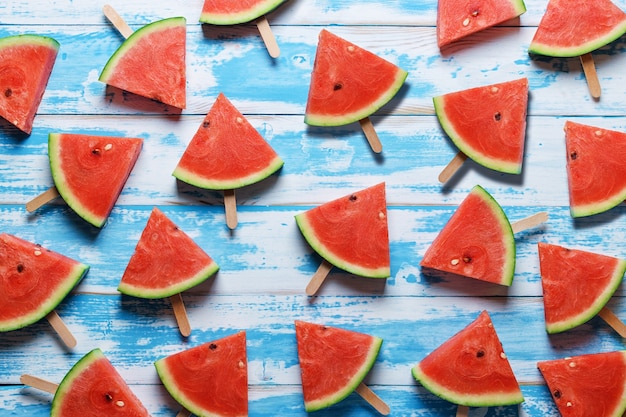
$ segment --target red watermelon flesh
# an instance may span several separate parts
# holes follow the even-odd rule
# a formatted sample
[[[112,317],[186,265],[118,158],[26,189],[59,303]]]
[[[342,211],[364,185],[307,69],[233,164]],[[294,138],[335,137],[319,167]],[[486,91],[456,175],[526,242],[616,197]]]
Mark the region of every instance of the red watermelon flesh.
[[[49,133],[48,150],[52,175],[56,187],[67,204],[82,218],[97,227],[102,227],[106,221],[116,202],[135,164],[141,150],[143,142],[142,138],[128,138],[80,134],[58,133]]]
[[[511,285],[514,276],[515,264],[515,241],[511,226],[506,216],[496,201],[481,187],[476,185],[459,206],[455,212],[427,250],[421,262],[421,266],[507,286]]]
[[[538,249],[543,293],[545,320],[548,333],[556,333],[568,330],[586,322],[596,315],[605,305],[619,286],[626,271],[626,260],[580,250],[565,248],[561,246],[544,243],[538,243]]]
[[[504,1],[496,0],[438,0],[437,27],[437,41],[440,48],[469,35],[512,19],[518,17],[526,11],[525,3],[521,0],[508,0]]]
[[[375,362],[382,344],[381,338],[345,329],[322,325],[296,320],[295,324],[298,356],[301,372],[303,396],[306,411],[311,412],[328,407],[341,401],[354,391],[365,377]]]
[[[60,44],[55,40],[48,37],[36,35],[19,35],[0,38],[0,115],[25,133],[31,134],[34,118],[43,96],[56,59],[57,54]]]
[[[524,400],[519,386],[488,313],[483,311],[478,318],[433,351],[412,369],[413,376],[426,388],[437,396],[459,405],[484,407],[517,404]]]
[[[94,349],[76,363],[63,379],[56,392],[52,402],[51,417],[150,417],[149,413],[130,389],[121,376],[105,356],[100,349]]]
[[[366,118],[391,100],[401,87],[408,74],[394,64],[324,29],[320,33],[305,112],[305,124],[322,126],[336,126],[348,124]]]
[[[200,22],[218,25],[231,25],[248,22],[268,13],[287,0],[240,0],[236,1],[228,0],[205,0],[200,17]]]
[[[107,62],[99,78],[100,82],[182,109],[186,108],[186,21],[184,17],[173,17],[151,23],[134,32],[118,49]]]
[[[553,399],[562,417],[621,417],[626,411],[626,351],[614,351],[582,355],[561,359],[538,362],[537,366],[545,379]]]
[[[390,276],[390,259],[385,189],[384,182],[326,203],[295,216],[296,221],[306,240],[317,253],[333,265],[357,275],[375,278],[385,278]]]
[[[162,211],[155,207],[153,210],[121,279],[118,290],[125,294],[143,298],[162,298],[177,294],[206,280],[217,271],[219,267],[215,261],[183,231],[170,220]]]
[[[283,164],[282,160],[258,132],[227,98],[224,94],[220,94],[189,144],[173,173],[175,177],[185,182],[201,188],[220,190],[233,189],[252,184],[264,179],[278,170]]]
[[[161,359],[155,362],[156,369],[165,387],[174,399],[195,415],[200,416],[225,417],[243,417],[248,415],[248,392],[246,338],[244,331],[212,342],[208,342]]]
[[[9,234],[3,233],[0,236],[0,332],[18,329],[38,321],[52,311],[70,292],[86,273],[89,267],[79,262],[57,253]]]
[[[550,0],[544,15],[529,46],[529,52],[550,56],[561,57],[572,57],[579,56],[597,49],[621,37],[626,31],[626,14],[609,0],[601,0],[573,2],[569,0]]]
[[[522,78],[516,80],[468,89],[439,96],[433,99],[436,112],[441,125],[460,151],[478,163],[488,168],[507,173],[517,174],[521,172],[523,159],[528,98],[528,78]]]
[[[615,207],[626,199],[626,166],[623,162],[626,157],[626,133],[567,121],[565,125],[565,134],[567,158],[567,167],[570,207],[572,217],[582,217],[600,213]]]

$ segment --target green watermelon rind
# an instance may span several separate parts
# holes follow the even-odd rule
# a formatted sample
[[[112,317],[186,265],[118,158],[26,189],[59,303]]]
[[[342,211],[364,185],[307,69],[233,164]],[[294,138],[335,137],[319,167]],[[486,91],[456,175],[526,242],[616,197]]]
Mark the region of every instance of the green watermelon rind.
[[[574,328],[587,322],[597,315],[608,302],[621,283],[626,272],[626,260],[619,259],[609,284],[604,290],[586,310],[568,319],[552,323],[546,323],[546,329],[547,333],[552,334],[560,333]]]
[[[441,398],[458,405],[463,405],[473,407],[479,407],[502,406],[522,403],[524,400],[523,396],[519,390],[509,393],[496,393],[480,395],[465,395],[459,392],[455,392],[439,384],[423,373],[418,363],[411,370],[412,376],[418,381],[427,389]]]
[[[561,57],[565,58],[570,57],[577,57],[596,50],[618,39],[626,33],[626,20],[620,24],[616,26],[610,31],[604,35],[592,40],[590,40],[580,45],[569,47],[559,47],[537,42],[533,40],[530,44],[528,50],[531,53],[547,56],[556,57]]]
[[[152,34],[169,28],[184,27],[186,26],[186,19],[183,17],[172,17],[153,22],[146,25],[133,32],[120,46],[107,61],[98,79],[100,81],[107,84],[111,76],[115,71],[120,60],[124,57],[127,52],[131,51],[136,44],[143,38]]]
[[[339,390],[333,395],[320,399],[306,403],[305,404],[305,412],[314,412],[331,406],[338,403],[350,395],[362,382],[374,365],[382,345],[383,339],[372,335],[372,342],[366,359],[362,367],[356,372],[348,383],[340,390]]]
[[[590,204],[582,204],[576,205],[570,204],[570,213],[573,218],[586,217],[605,212],[623,203],[626,199],[626,186],[624,189],[603,201]]]
[[[401,68],[397,68],[394,81],[386,92],[382,94],[372,103],[354,112],[342,115],[336,115],[316,114],[309,112],[305,114],[304,121],[307,124],[313,126],[324,126],[328,127],[345,125],[365,119],[377,111],[389,102],[397,93],[403,85],[409,73]]]
[[[176,167],[172,174],[176,178],[186,183],[200,188],[214,190],[226,190],[235,189],[260,182],[276,172],[284,165],[284,162],[277,154],[268,164],[264,169],[236,179],[228,180],[221,180],[209,179],[194,173],[180,166]]]
[[[371,278],[388,278],[390,275],[390,265],[377,268],[366,268],[362,266],[345,260],[328,249],[317,237],[313,229],[308,220],[308,213],[304,212],[295,216],[296,222],[301,232],[311,247],[323,258],[331,264],[350,273],[361,276]]]
[[[0,49],[17,45],[38,45],[48,47],[57,51],[60,47],[60,43],[54,39],[50,37],[42,35],[30,34],[22,34],[18,35],[14,35],[0,38]]]
[[[249,22],[272,11],[287,0],[265,0],[260,2],[252,8],[238,13],[219,14],[215,13],[201,13],[199,20],[202,23],[217,25],[232,25]]]

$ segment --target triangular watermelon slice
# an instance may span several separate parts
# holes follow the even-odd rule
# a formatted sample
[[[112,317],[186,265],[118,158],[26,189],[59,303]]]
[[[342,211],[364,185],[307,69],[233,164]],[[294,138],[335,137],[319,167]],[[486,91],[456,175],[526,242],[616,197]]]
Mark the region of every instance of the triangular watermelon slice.
[[[183,231],[177,226],[158,208],[154,207],[118,286],[118,290],[125,294],[142,298],[164,298],[184,291],[204,281],[217,272],[219,267],[215,261]]]
[[[300,364],[305,410],[310,412],[329,407],[343,400],[359,386],[375,362],[382,344],[381,338],[349,330],[296,320],[295,325],[299,364]]]
[[[526,12],[526,8],[523,0],[507,0],[503,1],[497,0],[439,0],[437,14],[437,41],[440,48],[469,35],[499,24],[515,18]]]
[[[59,193],[70,207],[81,217],[96,227],[102,227],[106,221],[116,202],[135,164],[141,150],[143,142],[142,138],[129,138],[62,133],[49,133],[48,150],[52,176],[56,187]]]
[[[354,274],[366,277],[377,278],[385,278],[390,276],[390,259],[385,189],[385,182],[326,203],[295,216],[296,221],[302,234],[313,249],[331,264]]]
[[[575,356],[561,359],[538,362],[537,366],[545,379],[553,399],[562,417],[621,417],[626,411],[626,351],[613,351]]]
[[[52,311],[70,292],[88,271],[88,266],[65,256],[6,233],[1,233],[0,238],[0,332],[10,331],[24,327],[38,321]]]
[[[224,94],[220,93],[198,130],[187,147],[173,173],[176,178],[197,187],[216,190],[225,190],[238,188],[258,182],[272,174],[282,167],[283,162],[273,149],[232,103],[228,100]]]
[[[246,335],[243,331],[215,341],[205,343],[166,357],[155,362],[155,366],[160,378],[168,392],[187,410],[198,416],[215,416],[244,417],[248,415],[248,393]]]
[[[586,322],[599,313],[619,286],[626,271],[626,260],[580,250],[566,248],[561,246],[544,243],[538,243],[538,249],[543,293],[545,320],[548,333],[556,333],[568,330]]]
[[[73,416],[88,417],[117,416],[138,417],[149,417],[150,415],[140,401],[130,389],[124,380],[100,349],[94,349],[78,361],[65,376],[57,389],[52,402],[50,417],[69,417]]]
[[[109,59],[100,75],[99,80],[109,85],[182,109],[186,108],[186,19],[182,17],[173,17],[151,23],[133,32]]]
[[[524,399],[518,383],[488,313],[484,310],[474,321],[438,347],[412,368],[412,374],[423,386],[436,395],[455,404],[480,407],[501,406],[521,403]]]
[[[421,266],[507,286],[511,285],[514,276],[516,256],[515,242],[513,232],[508,219],[500,206],[492,196],[483,188],[477,184],[460,204],[455,212],[427,250],[420,264]]]
[[[0,116],[27,134],[31,133],[34,118],[43,96],[56,59],[60,45],[57,41],[49,37],[34,35],[18,35],[0,38],[0,62],[2,66],[0,73]]]
[[[257,18],[270,12],[287,0],[240,0],[236,1],[224,0],[205,0],[203,6],[199,21],[205,23],[216,25],[231,25],[249,22]]]
[[[435,110],[442,127],[460,151],[478,163],[488,168],[506,173],[519,174],[522,168],[526,130],[526,122],[528,99],[528,78],[522,78],[516,80],[478,87],[450,93],[433,98]]]
[[[366,118],[391,100],[402,86],[408,74],[406,71],[378,56],[324,29],[320,33],[305,112],[305,124],[321,126],[336,126],[348,124]]]
[[[583,55],[599,48],[621,37],[626,31],[626,14],[609,0],[601,0],[573,2],[569,0],[550,0],[529,47],[529,52],[548,56],[561,57],[574,57]]]
[[[626,199],[626,166],[623,162],[626,157],[626,133],[567,121],[565,125],[565,134],[567,158],[567,167],[570,207],[572,217],[579,217],[588,216],[606,211],[618,205]]]

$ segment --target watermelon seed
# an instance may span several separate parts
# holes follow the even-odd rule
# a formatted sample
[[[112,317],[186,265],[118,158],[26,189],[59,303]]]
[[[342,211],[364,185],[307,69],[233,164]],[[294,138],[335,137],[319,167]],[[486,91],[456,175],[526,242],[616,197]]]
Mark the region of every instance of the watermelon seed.
[[[570,158],[573,160],[577,159],[577,152],[573,151],[575,152],[573,152],[570,154]]]
[[[240,124],[243,123],[243,119],[241,117],[237,117],[236,120],[236,122]]]
[[[464,256],[463,259],[464,262],[467,263],[471,263],[472,259],[470,256]]]
[[[355,47],[351,45],[350,44],[347,48],[348,52],[353,52],[355,51]]]
[[[459,259],[455,259],[457,258],[453,259],[449,262],[454,266],[458,265],[459,261]]]
[[[553,392],[553,396],[557,399],[561,397],[561,393],[558,389]]]
[[[9,98],[12,94],[12,90],[11,88],[7,88],[4,93],[5,97]]]
[[[469,17],[467,18],[462,22],[463,26],[468,26],[470,22],[470,18]]]
[[[210,126],[210,122],[208,121],[204,121],[202,125],[203,128],[208,128]]]
[[[124,402],[120,400],[121,401],[117,401],[115,404],[119,407],[124,407],[125,403]]]
[[[477,9],[475,10],[470,14],[474,17],[478,16],[479,12],[479,10]]]
[[[576,363],[574,362],[570,362],[569,365],[570,368],[572,368],[576,367]]]
[[[39,250],[35,250],[34,253],[35,256],[39,256],[43,253]]]
[[[485,353],[483,350],[479,350],[478,352],[477,350],[476,356],[477,358],[481,358],[482,357],[486,354]]]
[[[496,121],[500,121],[501,119],[501,114],[500,112],[496,112],[494,115],[495,122]]]
[[[19,273],[23,272],[24,268],[24,265],[22,263],[18,263],[17,266],[17,272]]]
[[[495,94],[496,93],[499,91],[499,88],[495,86],[494,85],[491,89],[491,92]]]
[[[502,353],[501,351],[500,356],[502,359],[506,359],[506,355],[503,351]]]
[[[104,149],[106,150],[104,151],[107,151],[111,149],[112,149],[112,144],[108,143],[110,144],[105,145]]]
[[[111,394],[107,393],[105,393],[104,396],[106,400],[110,402],[111,400],[112,402],[113,398]]]
[[[243,361],[239,361],[238,365],[240,369],[244,368],[245,365]]]
[[[568,407],[572,407],[573,404],[571,402],[567,402],[566,405]]]
[[[101,154],[100,153],[100,149],[99,148],[95,148],[91,150],[92,154],[97,155]]]
[[[597,130],[593,133],[595,133],[595,135],[599,137],[602,136],[602,132],[603,131]]]
[[[209,349],[212,350],[216,350],[218,346],[216,344],[212,343],[209,345]]]
[[[342,89],[342,84],[340,83],[336,83],[333,88],[334,92],[335,91]]]
[[[357,196],[355,195],[351,195],[349,198],[350,201],[355,201],[357,200]]]

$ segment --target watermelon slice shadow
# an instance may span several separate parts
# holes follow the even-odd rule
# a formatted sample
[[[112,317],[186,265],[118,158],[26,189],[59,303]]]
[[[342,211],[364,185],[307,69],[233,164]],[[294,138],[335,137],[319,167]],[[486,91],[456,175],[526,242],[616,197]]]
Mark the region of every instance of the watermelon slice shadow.
[[[183,109],[154,100],[107,84],[104,89],[103,100],[106,106],[110,107],[119,108],[126,113],[130,109],[142,113],[160,113],[173,116],[181,116]]]
[[[24,132],[0,116],[0,130],[4,138],[12,141],[16,144],[22,143],[22,142],[30,137],[33,134]]]
[[[420,275],[419,282],[429,286],[438,286],[457,294],[462,293],[467,296],[486,296],[507,297],[511,286],[507,286],[494,283],[466,277],[466,276],[446,271],[439,270],[424,266],[420,266]],[[507,299],[503,299],[503,304]]]
[[[475,47],[478,44],[487,44],[508,36],[513,37],[518,36],[522,26],[521,23],[521,18],[518,16],[495,26],[489,27],[463,37],[449,44],[443,46],[439,48],[439,52],[442,58],[449,58],[456,53]]]

